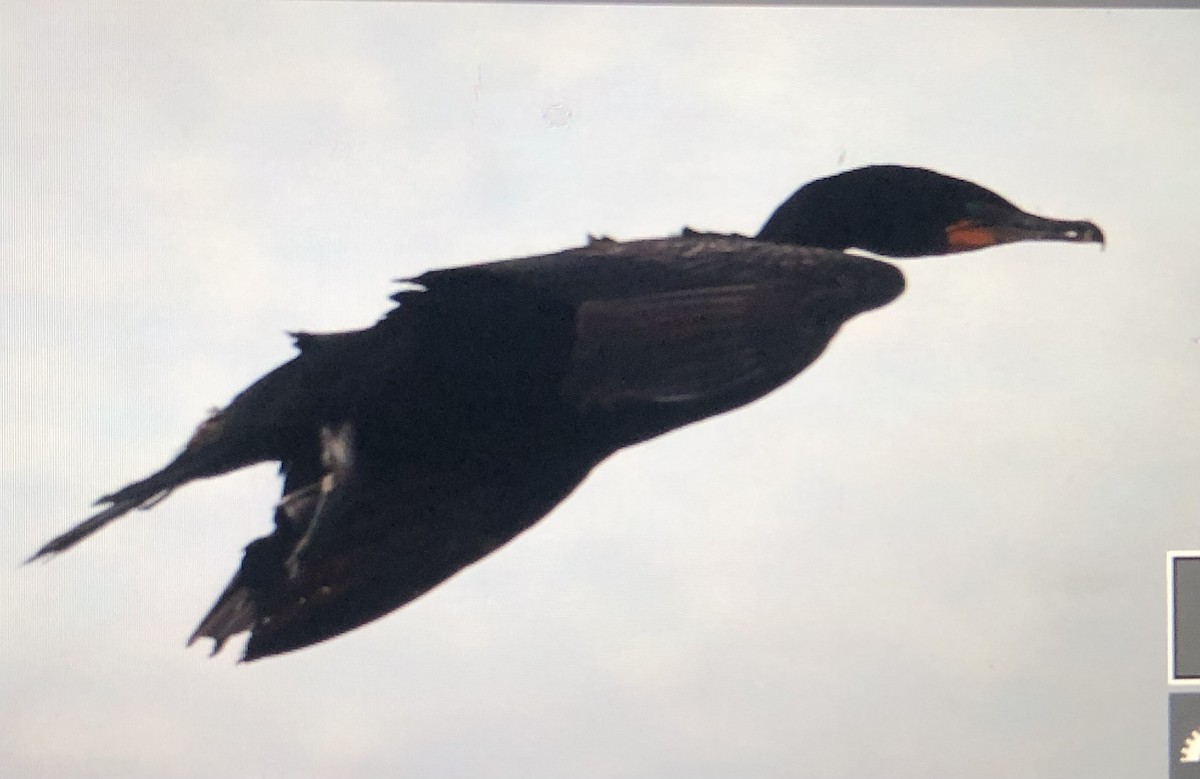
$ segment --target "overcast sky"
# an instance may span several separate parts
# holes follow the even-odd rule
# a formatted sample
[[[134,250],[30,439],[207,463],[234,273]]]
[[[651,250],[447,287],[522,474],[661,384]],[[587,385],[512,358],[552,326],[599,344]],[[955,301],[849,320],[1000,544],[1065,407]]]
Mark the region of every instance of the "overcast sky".
[[[1200,12],[630,7],[371,3],[13,4],[0,7],[0,775],[11,777],[451,777],[557,779],[784,777],[1112,777],[1165,774],[1165,552],[1200,547],[1200,186]],[[269,464],[187,488],[46,565],[17,565],[46,539],[87,514],[89,502],[171,458],[206,412],[292,354],[285,330],[366,327],[387,309],[393,280],[435,267],[560,250],[596,233],[634,239],[694,228],[751,232],[803,181],[881,161],[920,165],[977,181],[1036,213],[1098,221],[1109,246],[1025,245],[903,264],[910,288],[896,303],[853,321],[800,379],[750,407],[617,454],[540,525],[403,610],[347,636],[294,654],[238,667],[235,647],[214,660],[183,643],[238,565],[242,545],[267,531],[280,484]]]

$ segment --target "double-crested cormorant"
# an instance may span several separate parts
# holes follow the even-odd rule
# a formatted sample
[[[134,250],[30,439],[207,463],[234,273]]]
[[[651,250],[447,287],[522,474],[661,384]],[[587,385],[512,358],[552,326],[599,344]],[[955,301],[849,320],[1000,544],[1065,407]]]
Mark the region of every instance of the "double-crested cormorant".
[[[299,355],[263,377],[200,425],[177,458],[156,473],[99,500],[109,506],[38,550],[31,560],[61,552],[130,510],[148,506],[182,484],[264,461],[279,461],[285,479],[272,533],[249,544],[239,570],[191,638],[213,638],[215,654],[233,634],[249,630],[245,660],[302,648],[369,622],[412,600],[531,526],[567,496],[597,464],[623,447],[749,403],[790,380],[813,362],[848,318],[891,302],[905,288],[902,274],[889,263],[841,252],[851,247],[896,257],[942,254],[1026,239],[1103,242],[1101,230],[1090,222],[1052,220],[1027,214],[985,188],[923,169],[877,165],[818,180],[801,188],[774,213],[756,238],[685,231],[680,237],[626,242],[601,239],[555,254],[426,272],[393,297],[399,304],[373,327],[353,332],[295,335]]]

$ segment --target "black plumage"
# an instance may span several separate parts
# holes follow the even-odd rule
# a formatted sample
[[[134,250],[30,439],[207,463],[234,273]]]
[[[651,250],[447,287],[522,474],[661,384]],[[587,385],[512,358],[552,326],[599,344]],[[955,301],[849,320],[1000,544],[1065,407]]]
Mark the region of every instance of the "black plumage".
[[[778,209],[756,238],[692,232],[673,238],[627,242],[602,239],[555,254],[426,272],[393,296],[398,305],[373,327],[353,332],[296,335],[297,357],[258,380],[200,426],[182,452],[162,470],[101,499],[108,507],[41,548],[32,559],[61,552],[133,508],[147,507],[185,482],[264,461],[279,461],[285,478],[273,533],[248,545],[239,571],[191,638],[212,637],[215,653],[231,635],[250,630],[244,660],[300,648],[345,632],[396,609],[506,542],[548,513],[602,460],[626,446],[751,402],[791,379],[817,358],[847,319],[890,302],[905,288],[902,274],[889,263],[841,252],[850,246],[894,257],[939,254],[1025,239],[1103,242],[1095,224],[1036,218],[977,185],[921,169],[878,165],[823,179],[803,187]]]

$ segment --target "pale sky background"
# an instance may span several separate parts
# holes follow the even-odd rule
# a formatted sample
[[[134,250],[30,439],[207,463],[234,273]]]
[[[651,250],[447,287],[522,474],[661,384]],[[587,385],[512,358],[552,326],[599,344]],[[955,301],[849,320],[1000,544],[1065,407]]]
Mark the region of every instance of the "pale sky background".
[[[379,776],[578,779],[1154,777],[1166,772],[1165,553],[1200,543],[1200,12],[417,5],[380,3],[18,4],[0,5],[0,776],[29,779]],[[285,330],[366,327],[387,309],[393,280],[435,267],[560,250],[599,232],[623,239],[670,234],[685,226],[752,233],[793,189],[809,179],[880,161],[921,165],[980,182],[1034,212],[1100,222],[1109,246],[1026,245],[903,264],[910,289],[897,303],[853,321],[809,372],[766,400],[616,455],[534,530],[399,612],[330,643],[248,666],[233,663],[241,642],[214,660],[182,644],[235,570],[244,544],[268,531],[279,485],[271,465],[189,487],[46,565],[18,566],[39,544],[87,514],[90,500],[163,464],[207,412],[292,354]]]

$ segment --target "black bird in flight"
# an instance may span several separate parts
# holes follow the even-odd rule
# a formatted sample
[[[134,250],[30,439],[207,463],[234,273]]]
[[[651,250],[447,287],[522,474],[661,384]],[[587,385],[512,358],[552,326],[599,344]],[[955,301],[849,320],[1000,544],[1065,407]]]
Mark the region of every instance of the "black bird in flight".
[[[100,499],[107,507],[42,547],[30,560],[60,553],[134,508],[148,508],[180,485],[264,461],[279,461],[284,483],[271,534],[248,544],[240,568],[190,639],[213,638],[215,654],[232,635],[250,630],[244,661],[294,650],[353,629],[397,609],[515,537],[553,509],[602,461],[624,447],[752,402],[792,379],[821,354],[844,321],[896,299],[905,286],[902,274],[889,263],[841,251],[852,248],[894,257],[946,254],[1027,239],[1103,243],[1103,232],[1092,222],[1055,220],[1032,215],[974,183],[917,168],[874,165],[811,182],[782,203],[755,238],[684,231],[679,237],[623,242],[603,238],[554,254],[425,272],[392,297],[399,304],[375,325],[359,331],[294,335],[300,354],[255,382],[200,425],[179,455],[161,470]]]

